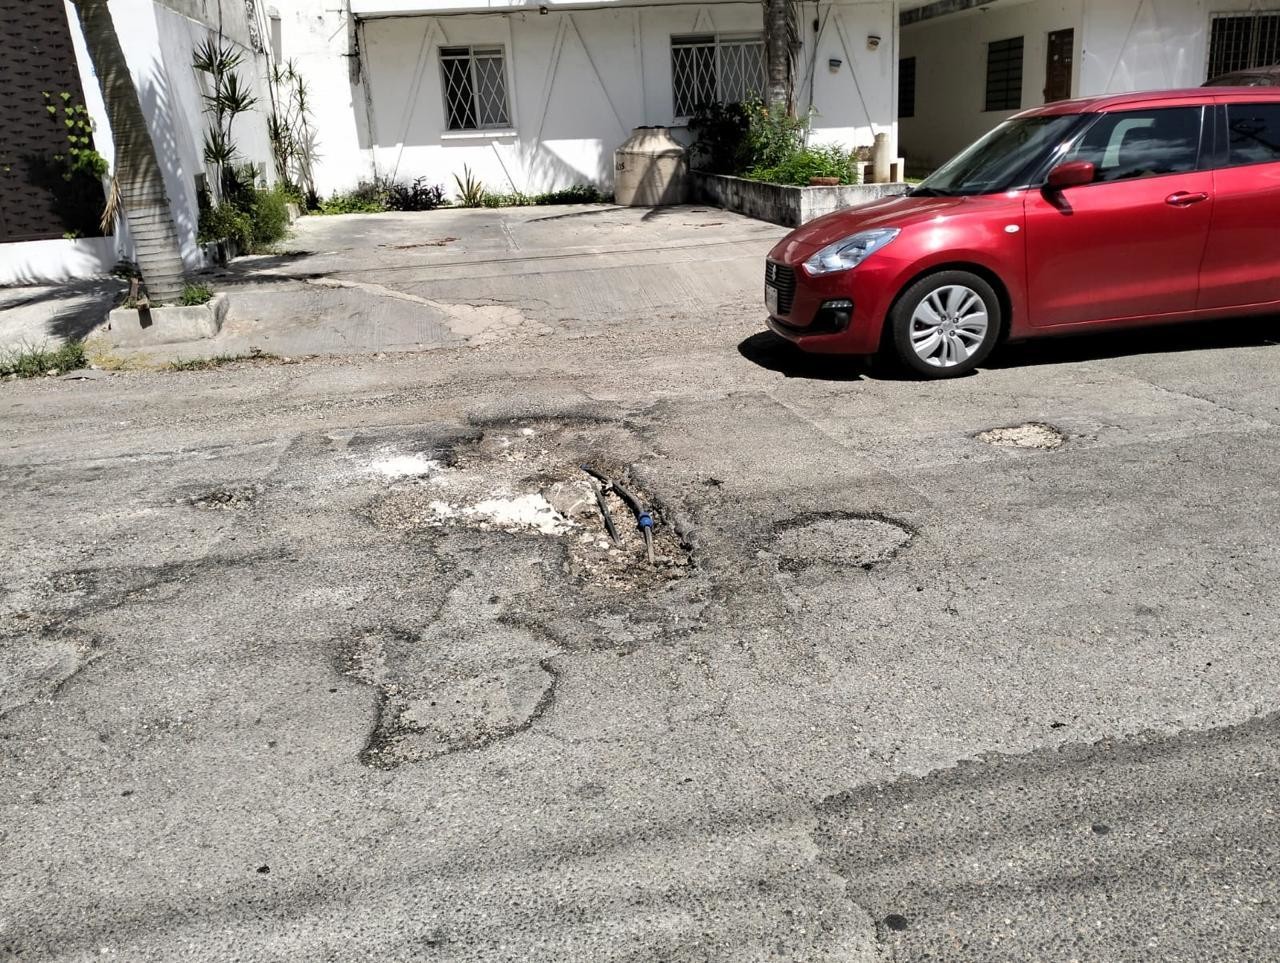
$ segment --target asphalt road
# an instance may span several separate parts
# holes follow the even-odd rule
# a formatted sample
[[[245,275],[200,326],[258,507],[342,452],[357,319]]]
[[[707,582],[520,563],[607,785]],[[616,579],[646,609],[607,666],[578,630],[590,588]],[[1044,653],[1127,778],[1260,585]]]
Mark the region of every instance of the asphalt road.
[[[539,960],[554,961],[1267,960],[1277,958],[1277,543],[1280,394],[1274,324],[1234,325],[1011,349],[975,377],[939,385],[865,377],[847,363],[799,358],[760,332],[751,295],[715,310],[646,320],[643,332],[605,320],[523,338],[415,354],[0,384],[0,960]],[[539,529],[534,496],[561,497],[585,461],[622,478],[658,511],[658,566],[650,568],[629,525],[614,555],[590,510],[567,531]],[[1058,449],[994,447],[981,433],[1030,423],[1051,426]]]

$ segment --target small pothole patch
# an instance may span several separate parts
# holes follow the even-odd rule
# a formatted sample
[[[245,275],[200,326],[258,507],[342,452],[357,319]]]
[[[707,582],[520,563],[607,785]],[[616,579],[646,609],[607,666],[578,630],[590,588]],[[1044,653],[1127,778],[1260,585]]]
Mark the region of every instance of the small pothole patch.
[[[1060,449],[1065,443],[1067,437],[1056,428],[1049,424],[1033,422],[1020,425],[990,429],[977,435],[977,440],[996,447],[1047,451]]]
[[[869,569],[892,558],[912,540],[914,533],[905,525],[886,518],[848,514],[802,516],[784,523],[777,529],[776,542],[784,570],[797,571],[818,564]]]
[[[222,487],[190,498],[189,502],[193,507],[209,510],[235,510],[248,507],[254,502],[260,493],[259,489],[255,486],[244,486],[240,487]]]

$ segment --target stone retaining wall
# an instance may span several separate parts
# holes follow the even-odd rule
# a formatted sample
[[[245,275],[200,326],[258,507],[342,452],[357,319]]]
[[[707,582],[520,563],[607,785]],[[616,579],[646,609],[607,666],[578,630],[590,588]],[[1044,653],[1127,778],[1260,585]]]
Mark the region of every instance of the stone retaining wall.
[[[831,212],[886,197],[904,194],[909,187],[903,183],[851,185],[828,187],[793,187],[701,172],[690,172],[690,198],[697,203],[709,204],[752,217],[786,226],[795,227]]]

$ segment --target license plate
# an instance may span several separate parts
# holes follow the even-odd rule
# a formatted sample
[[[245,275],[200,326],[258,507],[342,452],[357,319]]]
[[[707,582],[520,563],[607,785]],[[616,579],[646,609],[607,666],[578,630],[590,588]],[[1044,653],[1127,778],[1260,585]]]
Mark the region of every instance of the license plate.
[[[768,311],[771,316],[776,316],[778,313],[778,289],[771,285],[765,284],[765,301]]]

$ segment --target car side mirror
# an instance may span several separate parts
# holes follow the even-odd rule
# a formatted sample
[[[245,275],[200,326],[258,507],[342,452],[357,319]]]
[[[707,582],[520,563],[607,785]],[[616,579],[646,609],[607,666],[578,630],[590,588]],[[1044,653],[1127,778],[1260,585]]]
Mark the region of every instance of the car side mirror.
[[[1072,187],[1083,186],[1094,182],[1097,174],[1097,169],[1094,163],[1087,161],[1074,161],[1061,164],[1051,170],[1046,181],[1046,186],[1051,190],[1057,191]]]

